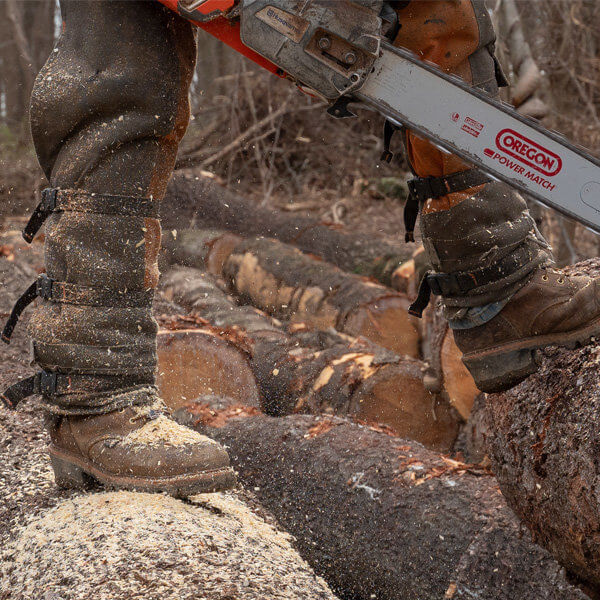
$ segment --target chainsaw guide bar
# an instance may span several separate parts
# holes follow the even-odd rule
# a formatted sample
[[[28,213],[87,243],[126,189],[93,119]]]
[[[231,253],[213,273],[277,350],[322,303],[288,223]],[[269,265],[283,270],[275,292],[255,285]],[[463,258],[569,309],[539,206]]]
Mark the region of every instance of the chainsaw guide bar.
[[[411,52],[384,42],[382,52],[365,84],[353,94],[357,101],[369,106],[392,121],[407,127],[449,152],[455,154],[494,177],[527,194],[544,204],[600,233],[600,162],[558,134],[547,130],[535,120],[522,116],[511,106],[493,99],[484,92],[473,87],[459,78],[443,73],[435,66],[421,61]]]

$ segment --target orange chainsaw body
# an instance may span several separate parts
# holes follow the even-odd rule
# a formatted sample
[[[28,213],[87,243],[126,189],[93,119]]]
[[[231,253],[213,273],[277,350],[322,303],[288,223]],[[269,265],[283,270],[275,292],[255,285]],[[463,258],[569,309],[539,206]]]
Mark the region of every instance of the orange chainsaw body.
[[[179,0],[157,0],[169,9],[185,17],[198,27],[204,30],[224,43],[239,53],[245,56],[263,68],[281,77],[285,76],[284,72],[273,63],[243,44],[240,34],[240,24],[239,19],[233,20],[228,19],[225,15],[237,4],[237,0],[209,0],[183,3]],[[186,10],[185,3],[191,8]]]

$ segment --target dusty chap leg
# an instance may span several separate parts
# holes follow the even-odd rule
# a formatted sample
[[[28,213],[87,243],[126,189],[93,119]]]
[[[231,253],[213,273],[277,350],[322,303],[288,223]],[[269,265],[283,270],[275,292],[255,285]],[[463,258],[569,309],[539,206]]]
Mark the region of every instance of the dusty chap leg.
[[[153,1],[62,1],[63,32],[57,46],[36,81],[31,104],[31,127],[38,158],[50,182],[53,205],[46,221],[46,291],[30,323],[35,359],[43,374],[41,390],[49,417],[52,459],[59,483],[77,485],[89,474],[107,485],[178,494],[227,487],[234,479],[225,451],[212,441],[175,425],[167,416],[155,386],[157,325],[152,316],[152,298],[158,279],[157,256],[161,242],[157,207],[172,171],[178,145],[189,119],[188,90],[195,63],[195,41],[191,26]]]

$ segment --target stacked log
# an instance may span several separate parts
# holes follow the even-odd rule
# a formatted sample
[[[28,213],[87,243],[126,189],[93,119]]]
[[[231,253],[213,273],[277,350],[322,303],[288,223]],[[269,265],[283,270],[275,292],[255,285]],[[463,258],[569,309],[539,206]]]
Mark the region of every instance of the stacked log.
[[[235,343],[223,335],[221,331],[213,327],[205,326],[194,327],[194,323],[187,323],[183,318],[176,330],[164,329],[159,331],[157,339],[158,361],[159,367],[157,383],[161,391],[162,397],[168,406],[174,410],[201,395],[227,396],[237,403],[254,407],[260,407],[260,393],[246,353],[242,348],[242,343]],[[174,322],[167,319],[167,324]]]
[[[193,406],[179,415],[229,446],[230,455],[245,485],[254,488],[259,499],[296,539],[299,552],[341,597],[362,600],[377,598],[388,600],[438,600],[443,599],[518,600],[584,600],[586,596],[568,582],[561,567],[527,535],[521,536],[518,521],[504,503],[492,475],[478,468],[432,454],[418,444],[410,443],[373,428],[356,425],[343,419],[297,415],[276,419],[265,416],[231,419],[221,428],[206,427],[215,420],[204,420],[205,410],[196,411]]]
[[[361,277],[344,272],[328,263],[315,259],[290,246],[277,241],[258,237],[243,240],[227,233],[211,231],[190,232],[179,238],[172,253],[173,260],[181,264],[205,268],[214,274],[225,278],[233,292],[257,307],[282,320],[305,323],[322,330],[333,328],[353,336],[364,336],[379,345],[401,354],[415,357],[419,355],[419,336],[406,311],[410,303],[406,296]]]
[[[167,272],[162,279],[163,294],[191,311],[192,315],[217,328],[220,334],[247,356],[262,396],[264,409],[270,414],[279,415],[301,412],[351,415],[364,420],[385,423],[401,435],[415,439],[432,448],[449,451],[457,434],[460,417],[445,399],[426,390],[423,381],[423,364],[418,360],[397,355],[363,339],[356,339],[331,331],[327,332],[313,331],[294,324],[287,330],[277,321],[249,306],[238,306],[218,288],[210,277],[195,269],[179,267]],[[185,363],[174,360],[170,364],[170,379],[174,381],[184,377]],[[212,384],[213,392],[218,394],[216,386]]]
[[[371,277],[389,286],[394,271],[411,257],[414,245],[390,244],[366,234],[351,233],[335,225],[324,223],[315,218],[296,215],[291,216],[280,211],[261,206],[230,191],[207,176],[176,173],[169,184],[163,205],[165,209],[161,218],[165,230],[181,230],[196,226],[219,229],[246,236],[262,236],[276,239],[295,246],[305,252],[313,254],[346,271]],[[399,231],[399,240],[404,234]]]

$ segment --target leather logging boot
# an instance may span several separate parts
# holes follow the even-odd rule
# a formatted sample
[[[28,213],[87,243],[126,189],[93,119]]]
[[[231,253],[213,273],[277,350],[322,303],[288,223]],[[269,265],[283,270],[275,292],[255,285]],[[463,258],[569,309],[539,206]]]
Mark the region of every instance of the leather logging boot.
[[[57,46],[37,79],[32,96],[31,127],[38,158],[50,182],[23,235],[29,242],[45,221],[46,273],[29,287],[18,302],[4,330],[3,339],[8,342],[21,312],[36,297],[39,303],[29,323],[34,360],[42,371],[13,385],[1,397],[12,408],[24,397],[40,393],[50,436],[50,454],[58,485],[80,487],[92,479],[111,487],[183,495],[227,489],[236,482],[226,451],[217,443],[171,420],[156,388],[156,322],[152,315],[152,302],[158,279],[157,257],[160,245],[159,204],[173,168],[178,145],[189,120],[188,90],[195,63],[195,39],[190,24],[154,2],[64,0],[60,3],[64,26]]]
[[[479,388],[486,392],[496,392],[512,387],[537,370],[537,349],[552,345],[574,348],[586,344],[595,337],[600,336],[600,280],[584,276],[569,276],[558,270],[546,267],[537,270],[524,287],[520,289],[493,319],[482,325],[474,328],[454,330],[454,338],[458,347],[463,353],[463,361],[473,376]]]
[[[228,454],[218,443],[188,428],[177,424],[169,418],[162,403],[158,400],[153,405],[135,406],[105,414],[81,416],[47,416],[47,427],[51,438],[50,455],[57,485],[62,487],[83,488],[95,480],[108,487],[131,489],[148,492],[165,492],[175,496],[185,496],[195,493],[217,491],[235,484],[235,474],[229,466]]]
[[[571,347],[587,343],[591,338],[600,334],[600,312],[599,281],[583,276],[570,276],[552,268],[552,256],[549,248],[539,234],[522,198],[502,183],[485,184],[469,198],[447,210],[424,213],[421,218],[422,235],[433,269],[423,280],[418,298],[411,308],[418,315],[426,305],[430,292],[442,296],[446,314],[465,363],[480,390],[487,392],[498,392],[514,386],[537,369],[536,350],[552,345]]]

